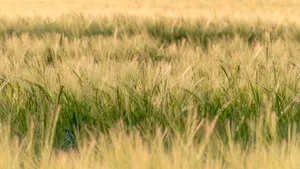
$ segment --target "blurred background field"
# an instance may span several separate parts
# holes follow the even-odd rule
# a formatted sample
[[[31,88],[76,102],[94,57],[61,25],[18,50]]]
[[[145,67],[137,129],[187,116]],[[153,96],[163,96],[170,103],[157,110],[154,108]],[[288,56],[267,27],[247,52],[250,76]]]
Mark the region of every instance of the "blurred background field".
[[[189,0],[185,1],[147,1],[113,0],[109,1],[49,0],[24,1],[18,0],[0,0],[0,134],[0,168],[265,168],[297,168],[300,155],[299,135],[300,109],[299,99],[300,61],[299,63],[300,39],[299,13],[300,1],[253,1],[218,0],[206,1]]]
[[[157,15],[170,16],[182,16],[190,18],[204,17],[213,18],[219,18],[226,17],[230,19],[236,19],[251,20],[255,19],[264,20],[270,20],[276,22],[280,22],[291,21],[298,22],[299,10],[300,2],[295,0],[286,0],[288,1],[276,0],[261,1],[257,0],[243,0],[239,1],[231,0],[199,0],[201,1],[193,0],[182,1],[178,0],[165,0],[161,1],[157,0],[149,1],[151,0],[113,0],[109,1],[103,0],[87,0],[85,1],[77,0],[2,0],[0,2],[1,15],[10,16],[28,16],[49,17],[53,18],[61,16],[62,14],[77,13],[93,16],[101,14],[102,15],[107,15],[111,16],[115,14],[124,14],[137,15],[141,17],[146,16],[153,16]]]

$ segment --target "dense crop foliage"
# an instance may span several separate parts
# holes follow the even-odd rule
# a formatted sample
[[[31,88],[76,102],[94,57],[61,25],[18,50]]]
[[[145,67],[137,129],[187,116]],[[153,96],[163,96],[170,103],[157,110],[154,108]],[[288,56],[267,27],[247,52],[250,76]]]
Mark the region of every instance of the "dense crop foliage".
[[[202,168],[252,168],[281,167],[292,168],[291,160],[297,159],[300,155],[298,137],[300,118],[299,90],[300,70],[299,56],[300,28],[298,23],[290,21],[283,22],[257,19],[235,19],[231,17],[210,18],[205,15],[191,18],[185,15],[172,17],[162,15],[134,15],[111,12],[110,15],[63,14],[55,18],[34,16],[0,17],[0,117],[1,127],[0,132],[3,136],[0,140],[0,158],[7,159],[0,165],[0,169],[15,164],[14,168],[96,168],[133,168],[141,166],[145,168]],[[276,5],[269,8],[276,10]],[[273,159],[279,160],[277,165]],[[273,160],[268,161],[267,155]],[[141,157],[137,161],[134,157]],[[206,8],[211,9],[207,3]]]

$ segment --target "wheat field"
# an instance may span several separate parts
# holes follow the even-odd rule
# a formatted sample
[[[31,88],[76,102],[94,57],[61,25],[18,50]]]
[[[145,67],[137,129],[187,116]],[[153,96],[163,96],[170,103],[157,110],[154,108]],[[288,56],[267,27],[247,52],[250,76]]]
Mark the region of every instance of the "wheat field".
[[[265,1],[253,0],[160,0],[86,0],[0,0],[0,169],[78,169],[154,169],[158,168],[171,169],[253,169],[297,169],[300,165],[300,83],[300,10],[300,2],[293,0],[269,0]]]

